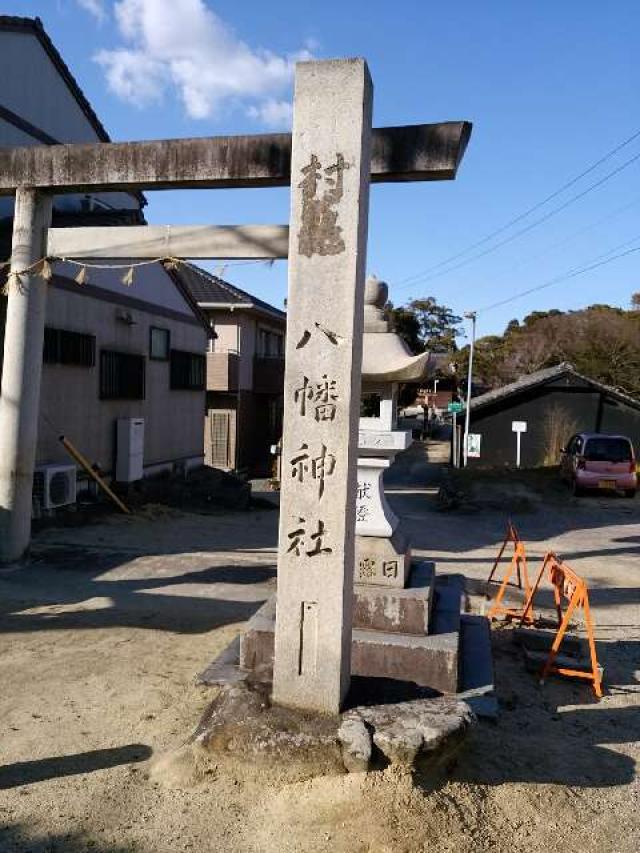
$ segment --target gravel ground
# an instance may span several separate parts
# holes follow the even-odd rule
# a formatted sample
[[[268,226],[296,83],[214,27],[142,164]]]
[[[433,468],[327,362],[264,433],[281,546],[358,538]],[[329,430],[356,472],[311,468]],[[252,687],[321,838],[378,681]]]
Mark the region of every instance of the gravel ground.
[[[551,506],[543,503],[516,518],[533,566],[552,547],[589,581],[607,695],[597,703],[586,685],[551,679],[543,688],[525,670],[506,628],[493,631],[498,689],[502,711],[498,725],[481,723],[445,779],[413,779],[396,772],[317,779],[290,785],[272,775],[221,773],[214,765],[190,788],[167,788],[148,776],[149,761],[185,742],[213,692],[194,686],[196,674],[241,630],[243,624],[275,588],[276,511],[266,510],[204,516],[149,508],[132,519],[114,517],[86,528],[49,529],[38,536],[29,565],[0,573],[0,730],[0,852],[41,853],[45,851],[144,851],[348,851],[352,853],[401,853],[405,851],[556,851],[636,853],[640,846],[640,815],[637,767],[640,748],[640,501],[568,498]],[[389,485],[390,499],[409,527],[418,553],[435,559],[439,572],[461,572],[473,583],[486,578],[504,531],[506,511],[437,512],[436,494],[439,469],[417,449],[403,459]],[[432,460],[441,460],[442,448],[432,447]]]

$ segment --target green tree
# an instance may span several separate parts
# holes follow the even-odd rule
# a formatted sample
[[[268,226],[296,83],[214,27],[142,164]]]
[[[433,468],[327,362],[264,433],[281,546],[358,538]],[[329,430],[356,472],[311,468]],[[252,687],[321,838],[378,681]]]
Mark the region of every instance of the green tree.
[[[392,328],[406,343],[412,353],[417,354],[424,351],[421,339],[419,322],[414,312],[405,307],[401,306],[397,308],[393,307],[392,303],[388,303],[386,307],[387,314]]]
[[[411,300],[407,305],[396,308],[388,305],[388,311],[393,330],[403,338],[414,353],[427,351],[445,353],[454,353],[457,349],[456,339],[463,334],[461,326],[462,318],[454,313],[449,307],[439,304],[433,296]]]

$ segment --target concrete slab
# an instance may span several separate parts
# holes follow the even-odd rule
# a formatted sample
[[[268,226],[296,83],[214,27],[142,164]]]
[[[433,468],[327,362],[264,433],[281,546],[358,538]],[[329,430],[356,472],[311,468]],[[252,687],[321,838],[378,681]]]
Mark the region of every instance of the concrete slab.
[[[240,636],[238,636],[196,677],[196,684],[210,686],[238,683],[245,680],[246,676],[239,668],[240,650]]]
[[[478,717],[496,721],[499,714],[499,705],[495,694],[494,675],[490,625],[486,617],[469,614],[461,614],[460,657],[461,661],[459,698],[467,702]]]
[[[494,673],[491,641],[490,624],[486,617],[469,614],[462,614],[461,619],[461,689],[466,696],[489,694],[494,691]]]
[[[434,563],[423,561],[412,566],[408,587],[404,589],[391,589],[384,587],[365,584],[355,584],[354,591],[353,624],[354,629],[374,630],[416,635],[428,635],[434,596],[433,592],[435,575]]]
[[[576,658],[563,654],[558,654],[555,659],[554,665],[560,667],[564,667],[584,672],[591,672],[591,662],[587,659]],[[525,664],[527,671],[535,673],[540,673],[548,657],[548,653],[543,651],[533,651],[525,647],[524,652]],[[603,677],[604,670],[602,666],[599,666],[600,678]]]
[[[553,630],[549,631],[530,628],[515,628],[512,634],[513,642],[533,651],[543,651],[549,653],[557,632]],[[565,634],[560,647],[562,653],[573,656],[578,656],[584,652],[584,644],[581,638]]]
[[[456,693],[458,689],[459,651],[459,635],[455,633],[425,636],[405,635],[387,632],[354,630],[352,640],[352,674],[356,675],[396,679],[411,682],[445,693]]]
[[[434,607],[431,633],[438,634],[459,633],[462,606],[463,590],[463,581],[458,575],[438,575],[435,582]]]

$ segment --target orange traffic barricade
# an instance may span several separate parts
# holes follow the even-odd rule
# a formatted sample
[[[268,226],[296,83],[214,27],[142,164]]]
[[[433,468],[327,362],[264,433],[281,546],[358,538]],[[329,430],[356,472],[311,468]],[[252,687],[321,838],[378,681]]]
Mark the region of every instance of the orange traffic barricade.
[[[531,590],[528,574],[526,550],[513,523],[509,519],[506,535],[486,583],[485,592],[489,598],[489,587],[492,582],[497,583],[494,578],[500,564],[505,551],[511,542],[513,546],[513,554],[492,605],[487,615],[490,621],[500,615],[504,616],[508,619],[518,618],[529,623],[533,622],[533,617],[525,614],[524,608],[508,607],[502,603],[507,587],[512,586],[523,590],[525,603],[529,598]]]
[[[533,601],[546,571],[554,591],[554,599],[558,616],[558,629],[548,656],[540,672],[541,684],[550,673],[569,677],[585,679],[591,682],[596,696],[602,698],[601,671],[597,658],[592,619],[590,609],[588,591],[585,581],[550,551],[545,557],[536,581],[527,598],[521,619],[521,623],[532,621]],[[556,660],[559,650],[573,614],[577,608],[582,608],[587,632],[590,660],[590,669],[575,669],[571,662]],[[562,610],[563,601],[567,603],[566,612]]]

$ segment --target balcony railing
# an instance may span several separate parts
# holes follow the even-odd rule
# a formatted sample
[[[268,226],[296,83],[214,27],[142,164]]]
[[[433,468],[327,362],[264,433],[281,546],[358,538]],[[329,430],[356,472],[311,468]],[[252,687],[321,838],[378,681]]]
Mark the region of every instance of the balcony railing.
[[[238,390],[239,356],[237,352],[224,351],[220,352],[207,353],[207,382],[206,386],[208,391],[225,391],[232,392]]]

